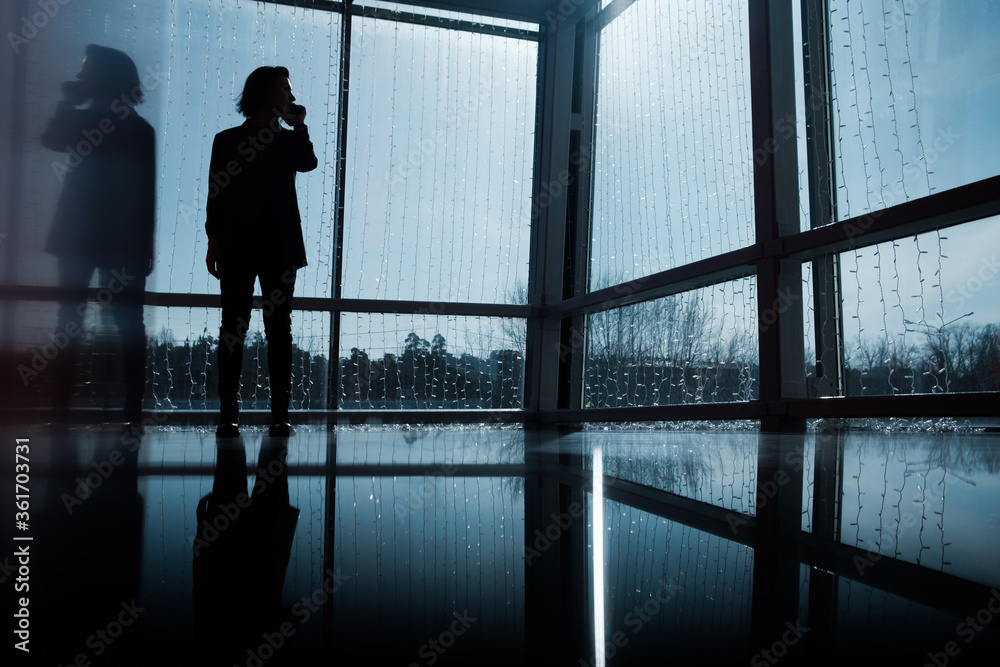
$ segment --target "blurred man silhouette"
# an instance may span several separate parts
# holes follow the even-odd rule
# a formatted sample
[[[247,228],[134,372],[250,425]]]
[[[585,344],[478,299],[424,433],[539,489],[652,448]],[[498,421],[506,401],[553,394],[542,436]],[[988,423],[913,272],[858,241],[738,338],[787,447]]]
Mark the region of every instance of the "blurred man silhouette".
[[[291,376],[291,301],[297,269],[307,264],[295,187],[295,173],[312,171],[318,164],[305,122],[306,108],[295,105],[286,67],[261,67],[249,74],[236,108],[247,119],[243,124],[216,134],[211,155],[206,227],[209,239],[206,261],[209,272],[221,281],[222,315],[218,353],[219,365],[220,423],[216,433],[223,438],[239,435],[239,392],[244,340],[248,329],[255,281],[259,277],[263,299],[263,319],[267,343],[272,419],[270,435],[290,436],[289,411]],[[284,129],[278,120],[283,120],[294,129]]]
[[[67,420],[71,400],[89,283],[96,267],[104,302],[108,302],[121,335],[126,390],[125,421],[140,419],[145,382],[146,351],[143,306],[146,278],[152,272],[155,205],[155,130],[134,109],[144,98],[135,64],[127,54],[104,46],[88,45],[77,80],[63,83],[63,98],[40,140],[45,147],[68,155],[63,163],[53,163],[58,177],[65,182],[45,249],[58,257],[59,282],[63,295],[55,337],[66,345],[53,363],[53,406],[57,421]]]
[[[99,665],[150,664],[143,658],[143,592],[141,586],[145,501],[139,486],[139,451],[145,436],[138,431],[124,435],[118,427],[97,430],[78,431],[50,440],[41,495],[31,499],[32,527],[37,531],[31,544],[32,566],[47,574],[30,581],[32,634],[31,653],[39,665],[78,665],[81,651],[101,650]],[[123,627],[120,637],[99,640],[93,635],[97,626],[121,618]]]

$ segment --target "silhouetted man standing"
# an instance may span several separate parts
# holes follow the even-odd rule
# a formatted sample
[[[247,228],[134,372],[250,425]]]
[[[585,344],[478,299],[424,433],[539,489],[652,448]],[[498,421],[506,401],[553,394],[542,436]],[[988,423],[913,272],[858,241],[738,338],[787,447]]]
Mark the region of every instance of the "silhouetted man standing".
[[[242,125],[221,132],[215,136],[211,158],[206,228],[210,240],[206,260],[209,272],[221,280],[222,316],[218,353],[221,417],[217,435],[231,438],[239,434],[239,392],[244,340],[248,329],[255,281],[260,278],[270,381],[272,422],[270,432],[272,436],[287,436],[292,432],[288,420],[291,373],[291,301],[297,269],[307,264],[295,188],[295,173],[312,171],[318,164],[304,121],[306,108],[295,105],[287,70],[283,67],[260,67],[249,75],[236,109],[247,119]],[[294,129],[284,129],[278,120],[283,120]]]
[[[136,66],[126,53],[107,47],[89,44],[77,80],[63,83],[63,98],[40,140],[50,150],[68,153],[65,163],[53,163],[63,188],[45,249],[58,257],[59,281],[63,296],[55,335],[66,341],[65,351],[53,361],[52,398],[56,421],[67,421],[75,383],[75,367],[80,350],[88,287],[95,269],[120,333],[126,389],[124,420],[134,423],[140,419],[145,385],[146,344],[143,309],[146,280],[153,267],[155,204],[155,131],[134,109],[144,98]]]

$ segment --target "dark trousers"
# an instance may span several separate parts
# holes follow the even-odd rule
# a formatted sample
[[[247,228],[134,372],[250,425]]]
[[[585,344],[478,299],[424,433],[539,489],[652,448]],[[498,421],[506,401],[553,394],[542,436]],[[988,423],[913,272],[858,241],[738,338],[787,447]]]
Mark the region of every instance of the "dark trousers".
[[[267,345],[267,358],[269,375],[272,421],[276,423],[288,421],[292,361],[291,304],[295,279],[295,269],[227,265],[223,267],[221,280],[222,320],[218,350],[219,376],[218,388],[220,397],[222,423],[239,423],[239,396],[244,344],[250,321],[254,283],[259,276],[263,298],[263,320]]]
[[[59,263],[59,284],[65,295],[59,309],[56,336],[66,342],[65,349],[53,362],[52,401],[57,420],[67,419],[75,382],[75,370],[80,350],[83,320],[87,307],[87,291],[95,268],[99,271],[98,301],[109,306],[120,335],[126,389],[125,418],[128,422],[140,419],[146,379],[146,340],[143,313],[143,307],[146,279],[145,270],[135,266],[109,267],[96,267],[92,261],[75,257],[61,257]]]

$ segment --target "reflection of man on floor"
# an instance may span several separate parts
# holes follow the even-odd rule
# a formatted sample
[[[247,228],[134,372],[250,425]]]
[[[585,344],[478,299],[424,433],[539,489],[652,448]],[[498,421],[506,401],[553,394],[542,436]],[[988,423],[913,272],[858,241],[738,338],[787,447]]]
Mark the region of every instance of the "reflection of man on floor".
[[[241,438],[220,440],[212,492],[199,501],[197,512],[198,531],[194,545],[194,616],[196,631],[201,644],[222,659],[233,660],[245,655],[247,647],[259,645],[263,633],[276,631],[285,619],[281,597],[299,511],[290,505],[287,471],[287,438],[265,438],[259,456],[256,479],[251,496],[247,494],[246,450]]]
[[[145,601],[141,581],[145,501],[139,490],[139,439],[123,438],[120,428],[99,431],[73,432],[64,437],[50,441],[49,473],[40,502],[31,499],[32,528],[38,531],[33,541],[20,543],[28,546],[32,568],[45,576],[30,578],[30,652],[38,661],[30,664],[61,665],[79,664],[80,651],[101,651],[100,664],[141,664]],[[121,636],[95,635],[95,627],[104,630],[109,622],[116,622]]]

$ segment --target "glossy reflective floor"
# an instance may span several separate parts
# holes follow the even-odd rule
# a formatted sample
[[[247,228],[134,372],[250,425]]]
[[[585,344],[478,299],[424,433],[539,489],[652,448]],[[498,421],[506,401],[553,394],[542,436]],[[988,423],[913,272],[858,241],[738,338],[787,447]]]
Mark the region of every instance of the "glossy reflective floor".
[[[1000,640],[1000,436],[993,434],[887,434],[850,432],[773,436],[753,432],[527,431],[513,427],[350,427],[300,431],[285,441],[248,428],[240,438],[219,442],[208,429],[161,428],[141,435],[118,427],[83,426],[55,432],[44,426],[4,426],[2,572],[7,636],[31,651],[14,651],[15,664],[238,665],[475,665],[830,664],[993,664]]]

